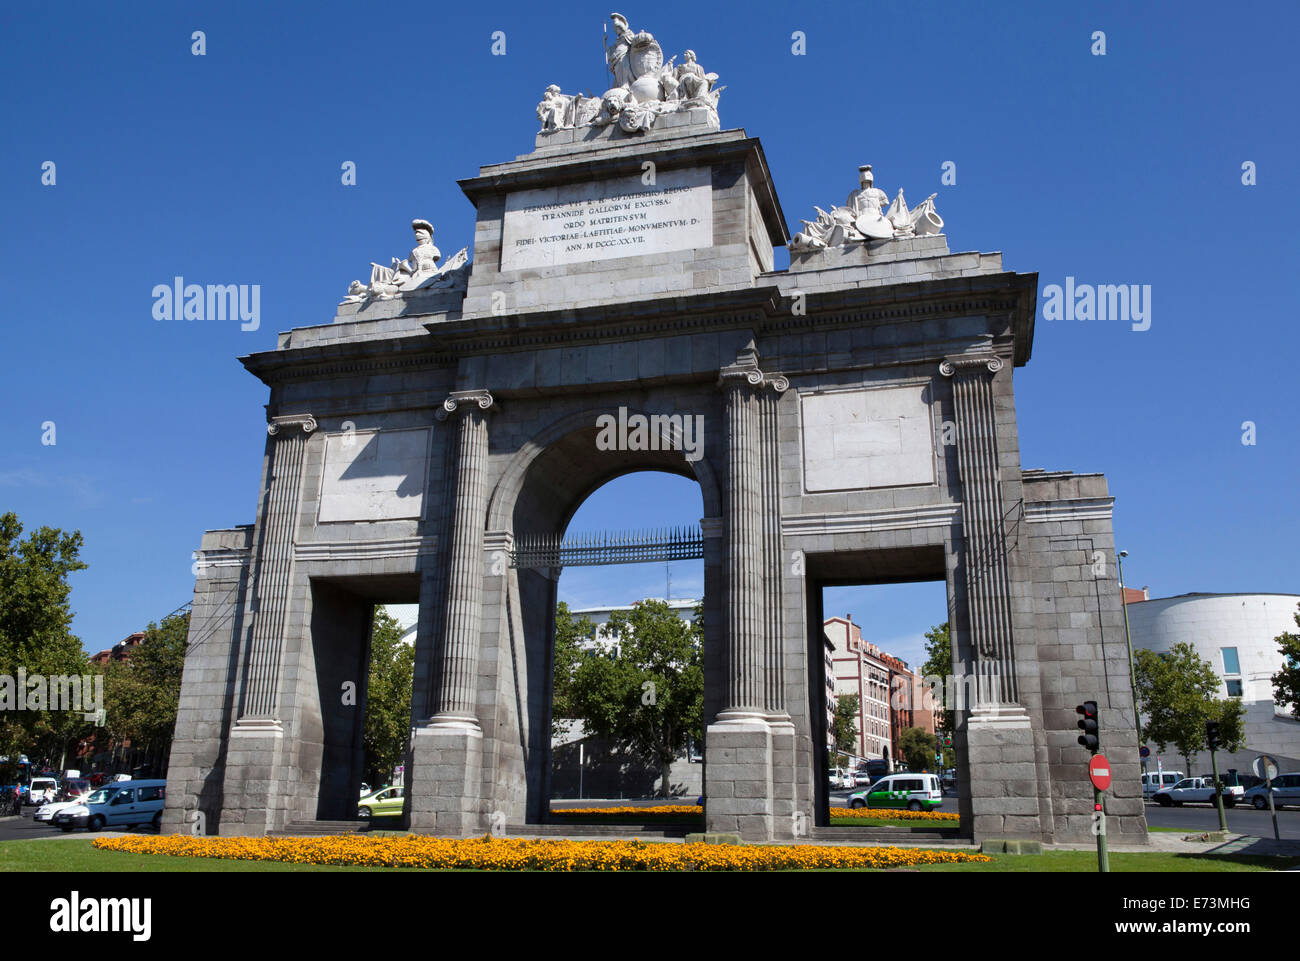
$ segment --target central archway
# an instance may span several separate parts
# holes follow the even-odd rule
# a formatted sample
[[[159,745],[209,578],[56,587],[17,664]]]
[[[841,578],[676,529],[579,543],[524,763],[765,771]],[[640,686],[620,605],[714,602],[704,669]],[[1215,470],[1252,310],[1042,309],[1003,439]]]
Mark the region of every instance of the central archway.
[[[633,472],[658,471],[694,480],[699,486],[704,515],[700,520],[704,531],[704,628],[702,642],[705,718],[712,718],[721,709],[722,653],[719,603],[722,569],[720,533],[721,493],[707,455],[688,461],[678,437],[668,436],[654,449],[601,449],[598,420],[613,413],[609,407],[593,406],[558,420],[518,446],[490,495],[484,543],[500,552],[499,559],[508,556],[516,539],[528,535],[560,536],[588,496],[614,479]],[[507,565],[488,578],[485,604],[499,609],[497,645],[510,648],[495,659],[514,673],[515,704],[503,706],[519,720],[518,756],[498,738],[492,740],[502,752],[497,764],[497,784],[518,783],[509,807],[522,812],[525,824],[544,823],[549,807],[549,784],[554,623],[560,568],[517,568]],[[626,409],[626,416],[663,416],[662,412],[638,407]],[[493,627],[485,627],[484,645],[491,648]]]

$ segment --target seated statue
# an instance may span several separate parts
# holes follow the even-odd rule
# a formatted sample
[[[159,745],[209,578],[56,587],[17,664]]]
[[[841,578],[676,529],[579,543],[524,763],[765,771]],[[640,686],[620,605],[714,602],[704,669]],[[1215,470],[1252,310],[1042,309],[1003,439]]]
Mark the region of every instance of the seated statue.
[[[411,254],[408,262],[392,257],[392,265],[388,267],[373,263],[370,288],[372,295],[384,298],[389,297],[399,291],[413,289],[437,272],[437,263],[441,258],[441,253],[432,241],[433,227],[428,221],[418,219],[411,222],[417,243]]]
[[[573,97],[562,95],[560,86],[553,84],[546,88],[543,98],[537,107],[537,116],[542,125],[543,132],[572,126],[573,122],[571,117]]]

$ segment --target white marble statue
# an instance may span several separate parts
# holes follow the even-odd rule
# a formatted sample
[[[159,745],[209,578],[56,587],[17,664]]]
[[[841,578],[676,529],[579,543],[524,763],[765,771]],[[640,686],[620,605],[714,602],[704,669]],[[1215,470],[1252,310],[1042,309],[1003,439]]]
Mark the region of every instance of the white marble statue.
[[[573,97],[561,94],[561,89],[558,85],[552,84],[547,87],[542,99],[537,108],[537,116],[542,125],[542,131],[553,130],[572,126]]]
[[[612,13],[614,42],[606,40],[606,64],[615,84],[598,98],[563,94],[557,84],[548,87],[536,110],[542,133],[574,127],[617,125],[628,133],[649,130],[660,116],[680,110],[703,108],[716,126],[716,104],[723,88],[715,86],[718,74],[705,72],[696,60],[694,50],[684,51],[682,65],[674,65],[675,58],[665,62],[662,49],[651,33],[644,31],[633,31],[625,17],[618,13]]]
[[[448,287],[453,286],[468,261],[468,250],[464,247],[442,267],[437,266],[442,254],[433,243],[434,228],[427,220],[417,219],[411,222],[417,244],[406,261],[394,257],[388,267],[373,262],[369,287],[356,280],[352,282],[342,303],[358,303],[368,300],[386,300],[413,290]]]
[[[915,208],[909,211],[901,189],[885,213],[881,208],[889,201],[888,194],[875,186],[871,165],[867,164],[859,167],[859,187],[848,194],[844,207],[832,207],[830,213],[815,206],[818,215],[815,221],[802,220],[805,230],[796,233],[790,244],[790,250],[796,253],[859,242],[921,236],[939,233],[944,224],[934,207],[934,193]]]

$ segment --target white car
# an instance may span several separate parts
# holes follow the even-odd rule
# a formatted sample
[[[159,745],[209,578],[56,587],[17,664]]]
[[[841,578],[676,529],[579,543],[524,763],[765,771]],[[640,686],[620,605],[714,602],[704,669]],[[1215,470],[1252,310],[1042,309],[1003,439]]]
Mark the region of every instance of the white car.
[[[855,785],[855,780],[853,776],[847,772],[836,770],[829,775],[829,785],[832,790],[852,789]]]
[[[39,821],[53,823],[53,816],[59,811],[82,803],[82,798],[76,798],[72,800],[53,802],[48,802],[41,805],[37,810],[33,816],[34,820]]]

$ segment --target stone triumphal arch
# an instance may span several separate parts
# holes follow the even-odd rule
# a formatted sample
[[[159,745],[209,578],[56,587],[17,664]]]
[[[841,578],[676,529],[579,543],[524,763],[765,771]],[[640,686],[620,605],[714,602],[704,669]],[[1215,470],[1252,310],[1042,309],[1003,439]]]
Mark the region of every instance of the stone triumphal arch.
[[[370,611],[376,601],[419,601],[406,816],[411,830],[468,836],[502,819],[508,830],[546,820],[551,638],[558,567],[521,562],[520,544],[555,537],[590,490],[631,469],[669,470],[700,483],[705,587],[706,827],[755,839],[786,839],[826,818],[820,585],[853,580],[941,577],[947,584],[956,671],[987,678],[980,701],[959,711],[960,811],[975,838],[1089,839],[1093,805],[1073,705],[1097,699],[1116,786],[1109,800],[1110,832],[1145,838],[1119,593],[1112,570],[1111,500],[1103,476],[1021,468],[1013,373],[1031,359],[1037,276],[1004,271],[1000,253],[950,252],[933,196],[916,208],[878,188],[867,165],[844,205],[821,210],[792,239],[759,140],[718,123],[719,83],[691,56],[666,59],[657,39],[618,20],[608,55],[613,88],[597,99],[545,90],[534,150],[459,182],[478,212],[473,244],[443,262],[430,221],[416,220],[413,254],[352,283],[332,323],[280,333],[275,348],[241,359],[271,390],[256,522],[204,534],[168,788],[165,829],[252,835],[355,813]],[[653,427],[637,442],[601,442],[601,419],[639,414]],[[774,248],[790,247],[790,268],[774,269]]]

